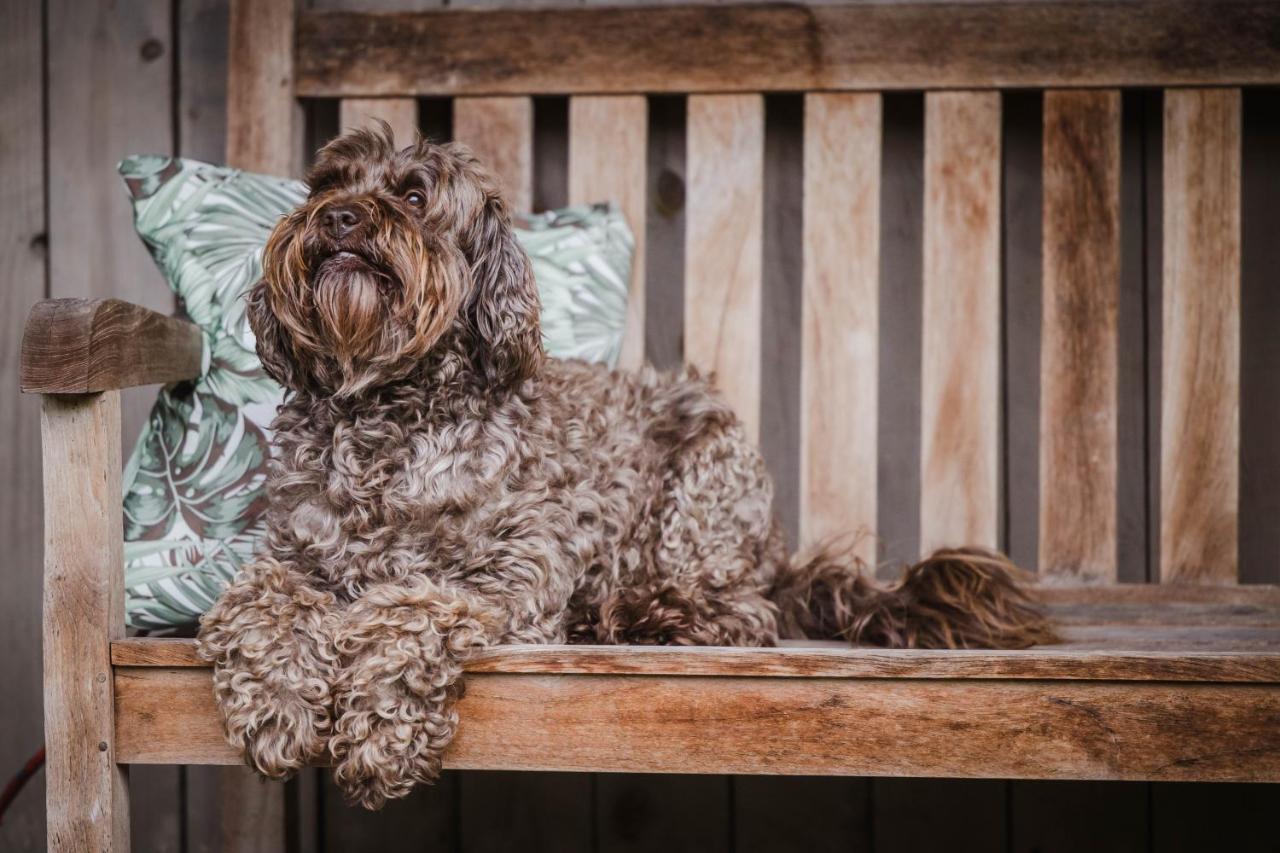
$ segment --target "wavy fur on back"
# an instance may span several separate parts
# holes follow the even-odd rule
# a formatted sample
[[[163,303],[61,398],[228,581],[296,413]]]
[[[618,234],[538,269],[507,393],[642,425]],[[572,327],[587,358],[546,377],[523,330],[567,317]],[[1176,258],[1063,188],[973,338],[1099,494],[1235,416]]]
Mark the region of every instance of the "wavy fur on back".
[[[1051,632],[1005,559],[977,549],[944,551],[909,569],[900,584],[878,587],[856,561],[831,548],[792,561],[772,512],[772,485],[760,454],[720,395],[695,370],[618,372],[597,365],[548,359],[541,349],[536,288],[496,184],[464,147],[420,143],[398,151],[385,131],[348,133],[322,151],[310,176],[311,197],[276,228],[264,256],[264,279],[251,293],[249,310],[263,364],[291,391],[276,420],[266,547],[203,620],[198,649],[214,666],[214,684],[230,742],[264,775],[283,778],[309,762],[328,761],[350,798],[372,808],[434,778],[458,723],[455,700],[466,655],[489,644],[556,642],[772,645],[782,636],[832,638],[900,647],[1019,647],[1051,639]]]

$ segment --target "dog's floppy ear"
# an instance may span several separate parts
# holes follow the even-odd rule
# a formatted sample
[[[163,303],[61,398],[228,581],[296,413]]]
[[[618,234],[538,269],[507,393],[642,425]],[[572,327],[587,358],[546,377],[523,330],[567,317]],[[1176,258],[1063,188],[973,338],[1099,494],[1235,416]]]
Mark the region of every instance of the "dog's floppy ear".
[[[293,350],[282,325],[269,304],[269,289],[265,280],[260,280],[250,290],[247,296],[247,317],[255,338],[259,358],[267,374],[287,389],[301,391],[301,378],[294,366]]]
[[[510,385],[532,376],[538,371],[544,357],[539,320],[539,299],[529,259],[515,237],[504,203],[497,196],[489,198],[476,224],[477,233],[473,234],[471,263],[473,283],[470,314],[483,349],[477,356],[490,384]]]

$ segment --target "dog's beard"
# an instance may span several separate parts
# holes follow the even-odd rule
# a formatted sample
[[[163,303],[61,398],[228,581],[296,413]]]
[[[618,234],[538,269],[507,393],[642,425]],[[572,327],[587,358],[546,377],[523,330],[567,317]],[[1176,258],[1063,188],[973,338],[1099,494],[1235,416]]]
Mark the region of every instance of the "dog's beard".
[[[255,331],[271,340],[273,326],[289,340],[282,352],[293,374],[334,394],[346,397],[409,375],[458,317],[465,293],[465,261],[452,243],[428,245],[425,237],[395,219],[379,220],[375,232],[358,246],[338,246],[312,226],[310,212],[302,208],[281,222],[269,240],[263,256],[267,310],[260,315]]]
[[[385,275],[358,256],[347,252],[339,252],[322,262],[315,271],[312,284],[317,315],[334,356],[348,369],[356,362],[366,360],[380,351],[385,331],[387,309],[385,292],[390,283]]]

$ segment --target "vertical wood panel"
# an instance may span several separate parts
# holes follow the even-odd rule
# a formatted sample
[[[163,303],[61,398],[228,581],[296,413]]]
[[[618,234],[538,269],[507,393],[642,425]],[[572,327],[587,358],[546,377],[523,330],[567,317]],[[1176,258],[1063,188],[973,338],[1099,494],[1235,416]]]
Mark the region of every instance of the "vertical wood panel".
[[[260,3],[249,0],[231,0],[229,24],[227,103],[227,162],[234,167],[281,176],[300,174],[303,165],[301,109],[293,95],[293,62],[294,0]],[[222,768],[219,772],[219,802],[222,816],[221,847],[227,853],[254,853],[261,850],[284,849],[284,785],[263,784],[250,777],[243,768]]]
[[[44,710],[47,757],[45,772],[49,849],[55,851],[109,851],[130,849],[127,769],[115,763],[114,705],[109,642],[124,636],[124,597],[121,488],[120,393],[113,391],[102,394],[44,398],[42,414],[44,505],[62,510],[45,515],[44,630]]]
[[[227,158],[229,164],[238,168],[281,176],[296,174],[300,169],[302,160],[300,111],[293,93],[294,0],[265,3],[252,0],[231,0],[227,127]]]
[[[178,23],[178,154],[218,165],[226,161],[226,105],[227,95],[229,8],[226,0],[183,0],[176,4],[179,14]]]
[[[531,210],[533,185],[533,116],[531,99],[526,97],[460,98],[454,100],[453,139],[469,146],[479,159],[502,181],[509,205],[514,211],[525,212]]]
[[[1241,102],[1239,89],[1166,91],[1164,114],[1164,209],[1162,425],[1161,580],[1189,582],[1236,582],[1237,574],[1240,323],[1240,159]]]
[[[422,851],[454,851],[460,849],[457,820],[459,789],[459,773],[446,771],[434,785],[418,785],[406,798],[388,802],[384,808],[375,812],[344,802],[342,792],[333,782],[327,769],[324,774],[323,807],[319,813],[325,850],[334,853],[418,853]]]
[[[740,776],[734,778],[735,794],[733,805],[734,853],[846,853],[869,850],[871,829],[867,780],[847,777],[793,777]]]
[[[401,148],[414,144],[419,129],[418,105],[415,98],[355,98],[339,100],[339,128],[341,133],[353,128],[373,125],[379,120],[386,121],[391,128],[396,146]]]
[[[604,97],[582,96],[569,99],[569,203],[574,205],[610,201],[618,205],[626,219],[635,239],[626,325],[618,365],[623,368],[636,368],[644,362],[646,222],[646,179],[648,112],[646,97],[641,96],[618,96]]]
[[[116,163],[127,154],[143,152],[173,153],[173,5],[165,0],[143,0],[125,5],[101,1],[50,0],[46,5],[47,46],[49,290],[52,297],[118,297],[167,314],[174,310],[174,297],[133,228],[130,204],[116,172]],[[132,839],[137,847],[163,853],[177,850],[179,842],[179,771],[171,766],[136,769],[130,776],[136,805]],[[154,401],[154,389],[129,389],[120,394],[123,447],[132,447]]]
[[[461,805],[457,850],[463,853],[559,853],[563,851],[592,850],[592,775],[580,773],[535,773],[512,771],[471,771],[459,774]]]
[[[801,482],[801,537],[809,543],[856,530],[867,534],[858,544],[858,554],[871,563],[875,562],[878,382],[881,98],[878,94],[810,94],[805,99],[803,320]]]
[[[1205,851],[1231,851],[1235,853],[1274,853],[1276,846],[1275,816],[1280,805],[1280,789],[1274,784],[1249,783],[1245,784],[1182,784],[1163,782],[1151,784],[1151,810],[1150,849],[1159,853],[1201,853]]]
[[[1039,565],[1041,576],[1092,582],[1116,581],[1118,310],[1120,265],[1119,221],[1120,133],[1120,96],[1118,91],[1053,91],[1044,95],[1043,317],[1041,359],[1040,530]]]
[[[688,193],[685,275],[685,360],[715,374],[717,385],[738,413],[752,441],[759,435],[763,164],[763,99],[757,95],[697,95],[688,97],[687,151]]]
[[[874,850],[878,853],[914,853],[942,848],[949,853],[989,853],[1006,849],[1006,782],[991,780],[910,779],[887,778],[874,780],[875,789],[873,806]]]
[[[183,0],[178,7],[179,57],[177,154],[218,164],[226,159],[227,131],[227,92],[230,10],[226,0]],[[186,853],[229,853],[269,848],[284,841],[282,788],[266,785],[244,768],[189,766],[180,769],[183,780],[183,833]],[[135,781],[135,800],[146,819],[155,819],[164,813],[141,794]],[[294,827],[297,837],[306,839],[314,826]],[[301,772],[314,785],[315,769]],[[295,848],[301,853],[315,850],[314,844]],[[136,778],[140,767],[131,771]]]
[[[660,851],[664,853],[728,853],[731,849],[729,829],[731,822],[730,779],[722,776],[655,774],[598,774],[598,794],[602,807],[598,817],[596,850],[600,853],[614,853]]]
[[[119,7],[104,1],[92,3],[52,0],[47,7],[49,33],[48,78],[50,296],[57,297],[118,297],[164,313],[172,313],[175,300],[133,227],[129,201],[116,172],[116,163],[127,154],[141,152],[172,153],[172,81],[170,3],[150,0]],[[154,401],[153,390],[130,390],[123,392],[123,442],[131,447]]]
[[[1042,853],[1131,853],[1148,849],[1148,784],[1132,782],[1037,781],[1020,780],[1012,783],[1009,850]]]
[[[6,81],[0,92],[0,268],[0,401],[0,434],[6,436],[0,450],[0,540],[5,543],[0,572],[5,579],[5,594],[0,597],[0,646],[8,651],[5,679],[4,726],[0,728],[0,767],[17,769],[34,753],[42,739],[42,704],[40,647],[41,621],[41,486],[38,397],[20,395],[18,382],[22,326],[31,307],[46,295],[47,235],[45,231],[44,175],[45,163],[43,68],[41,5],[23,0],[0,1],[0,80]],[[36,778],[10,808],[0,829],[0,849],[19,851],[45,849],[44,788]]]
[[[998,478],[1000,99],[997,93],[930,93],[926,97],[924,278],[923,295],[921,534],[923,550],[962,544],[997,546]]]

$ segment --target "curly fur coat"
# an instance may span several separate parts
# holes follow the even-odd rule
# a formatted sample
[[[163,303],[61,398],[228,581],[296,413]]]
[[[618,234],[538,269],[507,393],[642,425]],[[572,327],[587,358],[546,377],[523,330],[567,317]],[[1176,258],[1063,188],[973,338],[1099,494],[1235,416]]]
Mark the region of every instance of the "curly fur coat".
[[[199,651],[215,665],[215,688],[230,741],[256,770],[283,778],[305,764],[327,760],[350,798],[372,808],[436,776],[458,722],[455,704],[463,660],[473,650],[490,644],[562,642],[769,645],[782,636],[836,638],[893,646],[1023,646],[1051,638],[1050,630],[1001,556],[973,549],[941,552],[913,568],[894,587],[876,587],[855,561],[832,549],[791,561],[771,511],[772,489],[762,458],[716,390],[693,370],[625,372],[547,358],[542,351],[536,289],[495,182],[463,146],[422,143],[398,151],[386,130],[345,135],[323,149],[309,178],[310,199],[280,223],[265,250],[263,279],[250,294],[250,315],[264,367],[292,392],[275,421],[276,451],[270,474],[269,535],[263,555],[243,572],[202,622]]]

